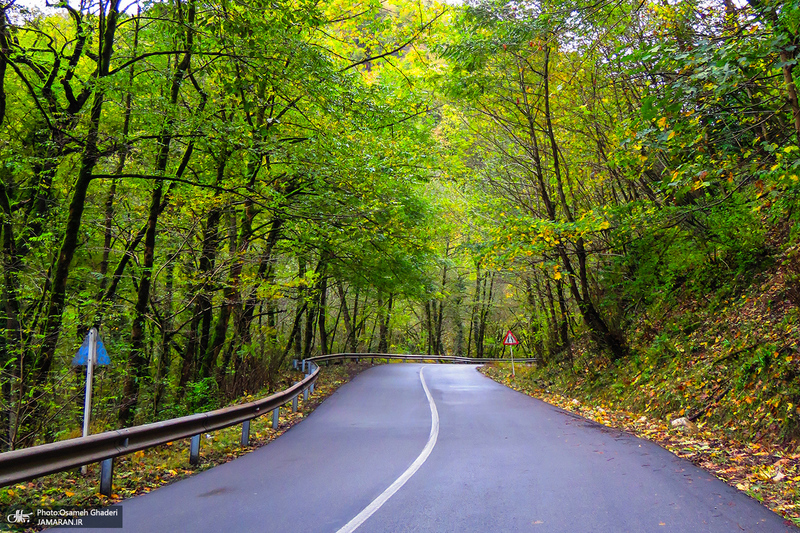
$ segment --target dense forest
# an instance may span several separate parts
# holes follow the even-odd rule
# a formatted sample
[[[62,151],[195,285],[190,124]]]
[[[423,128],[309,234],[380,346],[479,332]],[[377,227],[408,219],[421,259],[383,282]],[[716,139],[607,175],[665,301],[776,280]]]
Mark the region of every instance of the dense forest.
[[[665,413],[687,408],[686,391],[647,381],[655,369],[698,368],[692,400],[706,412],[727,395],[750,407],[757,388],[769,398],[757,403],[759,420],[785,437],[798,432],[798,355],[800,114],[796,84],[800,13],[796,0],[538,2],[474,1],[459,5],[407,1],[179,0],[127,4],[114,0],[80,0],[38,9],[19,1],[0,6],[0,207],[2,211],[2,320],[0,324],[0,445],[6,450],[77,435],[81,414],[84,373],[69,364],[89,329],[96,326],[113,363],[97,375],[95,432],[212,408],[275,383],[292,359],[334,352],[421,353],[489,357],[503,354],[502,335],[511,328],[520,336],[522,352],[555,372],[595,378],[599,372],[637,376],[605,388],[647,387]]]

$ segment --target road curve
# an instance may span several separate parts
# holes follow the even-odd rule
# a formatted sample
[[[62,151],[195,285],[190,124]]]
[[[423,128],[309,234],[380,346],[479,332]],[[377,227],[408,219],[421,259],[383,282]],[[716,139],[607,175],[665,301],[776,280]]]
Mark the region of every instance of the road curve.
[[[271,444],[238,459],[123,503],[124,530],[138,533],[171,531],[248,533],[261,532],[483,532],[531,531],[536,532],[769,532],[800,531],[757,502],[655,444],[586,420],[500,385],[476,372],[475,366],[398,364],[370,368],[342,387],[304,420]],[[351,530],[345,526],[371,506],[373,510]],[[404,480],[394,491],[387,489]]]

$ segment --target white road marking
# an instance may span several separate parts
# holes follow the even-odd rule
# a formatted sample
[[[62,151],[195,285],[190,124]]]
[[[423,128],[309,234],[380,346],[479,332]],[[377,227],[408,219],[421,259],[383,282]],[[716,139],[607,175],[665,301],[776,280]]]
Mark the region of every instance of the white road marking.
[[[429,402],[432,422],[428,441],[420,454],[404,473],[396,480],[381,494],[348,523],[336,532],[338,533],[352,533],[393,496],[417,471],[424,463],[431,453],[437,441],[439,429],[439,419],[437,407],[428,388],[423,375],[424,367],[420,372],[420,378],[423,389]]]

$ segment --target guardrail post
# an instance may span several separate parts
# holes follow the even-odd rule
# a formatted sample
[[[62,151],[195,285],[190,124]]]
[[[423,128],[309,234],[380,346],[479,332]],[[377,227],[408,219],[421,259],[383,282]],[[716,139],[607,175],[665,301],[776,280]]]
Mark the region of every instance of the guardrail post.
[[[298,396],[294,396],[294,397],[292,400],[292,412],[295,413],[298,411]]]
[[[292,361],[293,367],[296,371],[298,367],[298,361],[297,359],[293,359]]]
[[[190,454],[189,461],[190,465],[197,465],[199,462],[200,439],[201,435],[198,434],[191,437],[190,446]]]
[[[113,491],[112,489],[113,473],[113,458],[109,458],[101,461],[100,486],[100,494],[110,497]]]
[[[279,425],[280,409],[280,407],[276,407],[273,411],[272,424],[272,428],[274,429],[278,429]]]
[[[307,387],[304,391],[304,405],[308,400],[309,394],[309,390]]]
[[[302,360],[302,371],[305,372],[306,366],[306,360],[304,360],[306,359]]]
[[[314,393],[315,383],[311,383],[309,389],[310,390],[310,394],[312,394]]]
[[[250,436],[250,420],[245,420],[242,424],[241,440],[240,441],[241,446],[249,446]]]

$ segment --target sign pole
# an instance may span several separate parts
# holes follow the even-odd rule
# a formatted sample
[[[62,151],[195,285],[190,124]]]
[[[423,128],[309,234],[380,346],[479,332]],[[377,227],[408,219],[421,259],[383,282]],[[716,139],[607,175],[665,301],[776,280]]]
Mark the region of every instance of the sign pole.
[[[89,436],[89,430],[91,413],[92,395],[93,373],[94,363],[96,359],[97,345],[97,329],[91,328],[89,332],[89,342],[87,364],[85,398],[84,412],[83,429],[82,433],[83,437]],[[87,474],[87,467],[85,464],[81,469],[82,474]]]
[[[513,347],[519,344],[518,339],[514,335],[509,329],[504,338],[503,343],[504,346],[509,346],[511,353],[512,373],[512,377],[515,377],[515,372],[513,351]]]

